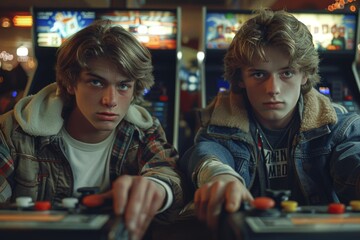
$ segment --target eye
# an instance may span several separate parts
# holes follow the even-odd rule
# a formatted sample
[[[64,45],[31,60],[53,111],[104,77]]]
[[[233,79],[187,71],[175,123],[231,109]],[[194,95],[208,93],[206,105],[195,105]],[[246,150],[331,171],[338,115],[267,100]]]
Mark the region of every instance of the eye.
[[[126,91],[130,89],[131,88],[131,84],[127,83],[119,83],[118,88],[118,90],[122,91]]]
[[[265,77],[265,73],[264,72],[256,71],[257,72],[254,72],[250,75],[254,78],[257,79],[263,79]]]
[[[103,86],[103,84],[100,80],[94,79],[89,80],[89,82],[94,86],[99,86],[99,87]]]
[[[289,78],[293,77],[294,74],[293,71],[285,71],[280,74],[283,78]]]

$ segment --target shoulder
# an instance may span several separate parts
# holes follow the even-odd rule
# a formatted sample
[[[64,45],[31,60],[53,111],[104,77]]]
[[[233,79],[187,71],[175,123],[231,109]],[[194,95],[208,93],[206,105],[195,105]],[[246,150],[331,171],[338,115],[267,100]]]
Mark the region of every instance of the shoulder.
[[[204,109],[200,113],[200,119],[203,126],[213,125],[221,127],[236,128],[240,129],[246,132],[250,131],[249,130],[249,125],[248,112],[247,110],[244,96],[240,94],[235,94],[231,92],[220,92],[212,102]]]
[[[335,124],[338,120],[337,112],[334,107],[329,98],[319,93],[316,89],[312,89],[311,91],[303,95],[304,101],[303,105],[302,118],[301,131],[305,131],[310,130],[314,128],[319,128],[325,125],[331,124]]]

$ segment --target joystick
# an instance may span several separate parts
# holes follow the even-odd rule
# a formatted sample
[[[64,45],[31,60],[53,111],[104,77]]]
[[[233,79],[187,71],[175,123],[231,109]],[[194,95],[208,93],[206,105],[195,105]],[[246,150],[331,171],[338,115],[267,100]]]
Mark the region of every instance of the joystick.
[[[291,191],[289,190],[277,190],[267,189],[266,192],[266,196],[271,198],[274,199],[275,203],[275,207],[278,209],[281,209],[282,206],[281,205],[282,202],[285,201],[289,200],[290,194],[291,196]]]

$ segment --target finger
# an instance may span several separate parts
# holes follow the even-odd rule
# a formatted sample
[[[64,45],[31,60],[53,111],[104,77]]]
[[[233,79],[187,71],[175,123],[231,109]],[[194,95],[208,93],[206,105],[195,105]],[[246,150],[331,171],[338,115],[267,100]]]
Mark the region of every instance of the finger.
[[[155,190],[154,193],[148,194],[151,198],[147,197],[146,199],[150,199],[150,200],[145,202],[152,203],[154,204],[147,204],[148,206],[147,208],[143,208],[144,212],[140,213],[137,226],[134,233],[132,234],[134,235],[136,239],[142,239],[146,232],[151,222],[157,211],[161,206],[164,199],[159,198],[159,194]]]
[[[132,182],[132,178],[130,176],[124,175],[116,179],[113,183],[112,189],[113,195],[113,206],[115,214],[119,215],[123,215],[125,211],[126,205],[128,201],[128,197]]]
[[[145,234],[153,218],[148,215],[144,214],[142,214],[141,217],[143,217],[142,224],[137,227],[134,232],[131,233],[131,239],[143,239],[143,237]]]
[[[209,227],[213,229],[215,229],[217,225],[218,218],[222,210],[223,203],[224,199],[224,183],[222,182],[216,182],[211,186],[210,191],[210,197],[207,212],[207,222]]]
[[[225,203],[226,201],[225,207],[226,211],[231,212],[233,212],[238,211],[240,207],[243,202],[249,202],[253,200],[253,198],[251,194],[248,190],[242,183],[238,182],[232,182],[228,183],[227,188],[225,194]]]
[[[195,192],[194,201],[195,209],[195,213],[199,220],[205,221],[206,219],[206,215],[208,204],[208,183],[200,188]]]
[[[226,187],[225,194],[225,210],[228,212],[233,212],[237,211],[240,207],[241,201],[241,194],[242,188],[235,182],[229,182]]]
[[[142,208],[142,204],[146,203],[145,202],[145,197],[147,190],[147,186],[146,181],[141,181],[143,180],[138,177],[133,177],[131,188],[129,190],[128,202],[125,211],[125,220],[127,227],[129,231],[133,232],[136,230]]]
[[[140,205],[141,207],[137,223],[138,226],[141,226],[146,220],[150,218],[151,219],[161,207],[163,205],[166,195],[164,187],[159,185],[159,184],[145,178],[141,181],[144,181],[143,185],[146,190],[141,190],[141,188],[136,188],[135,192],[136,191],[142,191],[142,197],[143,199]],[[136,201],[140,201],[140,198],[139,200]]]

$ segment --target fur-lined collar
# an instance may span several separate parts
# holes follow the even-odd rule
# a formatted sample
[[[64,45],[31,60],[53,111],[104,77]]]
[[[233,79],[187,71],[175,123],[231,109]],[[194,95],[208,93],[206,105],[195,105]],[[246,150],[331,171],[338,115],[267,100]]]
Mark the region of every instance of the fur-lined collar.
[[[211,104],[200,112],[200,116],[201,122],[203,126],[212,125],[235,128],[238,128],[246,132],[249,132],[249,123],[248,112],[245,107],[246,103],[243,94],[235,94],[231,92],[220,92]],[[301,117],[301,124],[300,131],[307,131],[311,129],[320,127],[324,125],[336,123],[337,121],[337,115],[329,99],[321,94],[317,90],[313,89],[302,97],[304,101],[303,110]]]
[[[61,115],[63,108],[63,102],[60,97],[56,94],[57,86],[54,82],[43,89],[36,94],[22,98],[14,107],[14,115],[19,124],[24,131],[31,135],[38,136],[45,136],[54,135],[58,133],[62,127],[64,121]],[[153,120],[149,112],[143,107],[136,105],[131,105],[124,119],[129,122],[142,129],[147,129],[153,125]]]

